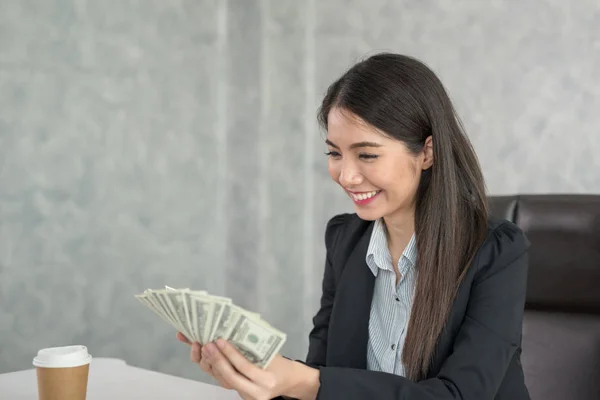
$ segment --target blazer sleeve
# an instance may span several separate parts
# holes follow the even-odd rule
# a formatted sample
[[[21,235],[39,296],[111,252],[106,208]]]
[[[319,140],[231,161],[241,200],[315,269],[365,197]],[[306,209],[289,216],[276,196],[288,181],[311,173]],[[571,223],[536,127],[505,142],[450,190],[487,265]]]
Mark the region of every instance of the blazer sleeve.
[[[317,399],[323,400],[342,399],[421,400],[493,400],[503,380],[510,363],[520,346],[525,299],[528,262],[527,250],[529,243],[522,231],[512,223],[504,223],[491,232],[480,250],[474,267],[478,268],[474,278],[464,320],[455,340],[453,352],[445,361],[438,375],[433,378],[414,382],[401,376],[381,372],[335,367],[320,367],[320,387]],[[327,320],[325,311],[318,323]]]
[[[334,248],[346,219],[346,214],[342,214],[334,217],[328,222],[325,233],[326,256],[323,280],[322,281],[322,294],[320,302],[320,307],[313,319],[313,328],[309,335],[309,348],[306,360],[306,364],[313,367],[324,366],[326,358],[328,330],[330,316],[334,301],[336,284],[335,279],[335,273],[331,261]]]

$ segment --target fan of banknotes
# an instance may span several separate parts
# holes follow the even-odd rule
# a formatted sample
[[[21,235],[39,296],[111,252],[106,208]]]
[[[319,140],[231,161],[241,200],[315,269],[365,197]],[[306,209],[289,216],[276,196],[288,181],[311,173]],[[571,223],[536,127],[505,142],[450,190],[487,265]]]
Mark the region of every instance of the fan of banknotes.
[[[191,341],[206,344],[220,338],[224,339],[232,344],[251,362],[261,368],[265,368],[280,350],[286,340],[286,334],[273,327],[261,318],[259,314],[253,313],[233,304],[230,298],[211,295],[204,291],[185,289],[175,289],[165,285],[165,289],[147,289],[142,293],[135,296],[139,301],[185,336]]]

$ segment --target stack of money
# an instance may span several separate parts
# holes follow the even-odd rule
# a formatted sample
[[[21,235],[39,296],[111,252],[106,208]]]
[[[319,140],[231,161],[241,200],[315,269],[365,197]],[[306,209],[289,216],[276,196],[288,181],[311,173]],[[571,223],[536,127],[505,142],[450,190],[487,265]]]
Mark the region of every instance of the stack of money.
[[[259,314],[253,313],[233,304],[230,298],[211,295],[204,291],[185,289],[175,289],[165,285],[165,289],[152,290],[148,289],[134,297],[185,336],[192,342],[203,344],[209,343],[221,338],[226,340],[236,347],[249,361],[261,368],[265,368],[280,350],[286,340],[286,335],[262,320]]]

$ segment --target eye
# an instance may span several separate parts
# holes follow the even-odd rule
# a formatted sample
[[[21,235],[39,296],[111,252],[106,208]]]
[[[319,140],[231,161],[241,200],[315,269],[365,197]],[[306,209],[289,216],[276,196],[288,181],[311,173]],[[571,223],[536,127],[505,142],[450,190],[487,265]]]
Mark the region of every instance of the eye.
[[[335,151],[329,151],[324,154],[330,157],[336,158],[341,156],[340,153],[339,153]]]
[[[361,159],[368,160],[373,160],[378,158],[379,157],[378,155],[363,153],[359,154],[359,156]]]

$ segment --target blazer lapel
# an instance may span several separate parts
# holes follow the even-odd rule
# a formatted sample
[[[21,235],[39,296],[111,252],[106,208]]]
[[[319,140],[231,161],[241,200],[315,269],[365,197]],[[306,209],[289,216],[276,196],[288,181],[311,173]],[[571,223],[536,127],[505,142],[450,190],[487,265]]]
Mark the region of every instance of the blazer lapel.
[[[360,239],[354,249],[348,249],[351,253],[344,268],[337,287],[332,313],[330,318],[328,348],[326,361],[328,366],[335,366],[362,369],[366,369],[366,360],[370,311],[373,294],[375,278],[366,263],[366,255],[373,227],[372,223]]]

